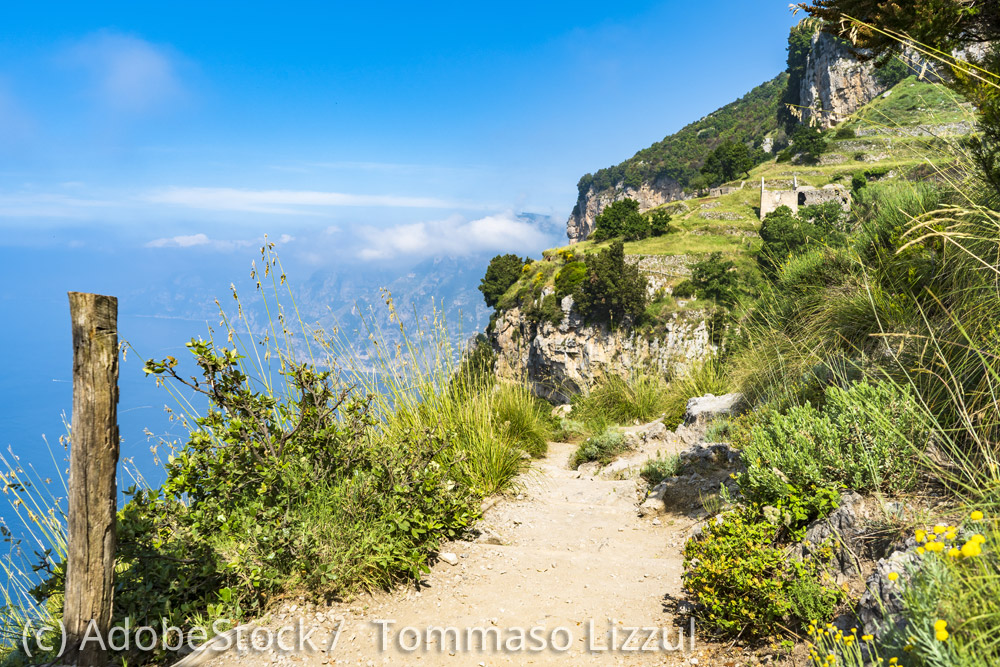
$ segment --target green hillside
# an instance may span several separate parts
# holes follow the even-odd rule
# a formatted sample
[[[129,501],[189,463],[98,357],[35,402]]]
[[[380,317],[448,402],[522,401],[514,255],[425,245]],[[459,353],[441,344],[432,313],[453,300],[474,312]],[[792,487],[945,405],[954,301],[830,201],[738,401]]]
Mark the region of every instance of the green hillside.
[[[612,187],[620,180],[632,187],[667,176],[686,187],[699,175],[699,170],[707,157],[717,146],[727,140],[759,146],[766,136],[777,133],[779,129],[778,112],[787,87],[788,73],[783,73],[773,79],[758,86],[741,98],[686,126],[676,133],[638,152],[631,158],[617,165],[584,175],[577,185],[581,197],[592,187],[601,190]]]
[[[690,276],[690,265],[716,251],[739,265],[742,274],[756,274],[755,255],[760,246],[759,229],[760,179],[764,178],[769,190],[787,189],[795,178],[800,185],[823,186],[837,183],[850,190],[854,176],[863,176],[868,181],[935,178],[956,159],[955,145],[972,127],[972,113],[967,103],[946,87],[909,77],[864,107],[839,126],[824,133],[827,148],[815,165],[774,158],[753,168],[748,179],[728,184],[743,188],[725,195],[671,202],[660,207],[671,214],[671,233],[624,243],[626,255],[641,256],[645,271],[656,276],[656,287],[671,289]],[[525,305],[554,283],[561,266],[611,246],[613,240],[597,242],[590,240],[544,252],[542,259],[525,268],[524,274],[501,301],[501,308]],[[664,291],[649,307],[653,323],[662,316],[703,306],[696,301],[679,303]]]

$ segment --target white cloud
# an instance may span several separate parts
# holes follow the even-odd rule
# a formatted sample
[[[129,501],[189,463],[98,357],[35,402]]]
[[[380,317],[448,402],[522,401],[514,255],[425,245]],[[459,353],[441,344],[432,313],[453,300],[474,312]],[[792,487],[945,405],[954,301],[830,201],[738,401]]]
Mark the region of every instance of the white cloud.
[[[159,109],[166,103],[180,97],[183,93],[174,58],[165,49],[139,38],[106,31],[102,31],[91,35],[66,50],[62,59],[64,63],[87,72],[92,79],[91,83],[102,102],[115,111],[138,112]]]
[[[504,213],[467,221],[459,217],[452,217],[446,220],[398,225],[384,229],[368,228],[361,230],[365,243],[358,255],[362,260],[383,260],[401,256],[466,255],[487,252],[531,252],[549,246],[554,239],[544,231],[538,223],[517,217],[511,213]]]
[[[322,191],[276,190],[258,190],[227,188],[189,187],[174,187],[152,192],[144,197],[147,201],[204,210],[231,211],[292,215],[313,215],[320,214],[316,209],[335,207],[445,208],[458,209],[479,207],[435,198],[388,195],[362,195]]]
[[[180,235],[172,237],[156,239],[145,244],[148,248],[179,248],[208,247],[218,250],[232,250],[251,246],[251,241],[241,240],[215,240],[203,233],[198,233],[191,235]]]

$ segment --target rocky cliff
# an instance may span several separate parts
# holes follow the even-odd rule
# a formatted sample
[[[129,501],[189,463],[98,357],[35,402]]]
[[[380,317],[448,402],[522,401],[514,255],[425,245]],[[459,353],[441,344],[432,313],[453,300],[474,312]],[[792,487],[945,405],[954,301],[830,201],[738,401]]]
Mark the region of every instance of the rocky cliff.
[[[801,114],[803,120],[827,128],[839,122],[886,90],[875,74],[875,64],[856,60],[845,43],[825,33],[818,33],[813,36],[805,70],[798,84],[798,91],[787,90],[787,79],[782,75],[752,91],[748,95],[692,124],[620,165],[599,171],[614,176],[609,185],[609,179],[585,181],[579,192],[578,200],[567,222],[567,233],[570,243],[582,242],[594,230],[596,217],[611,203],[626,198],[637,199],[642,211],[688,196],[679,180],[665,176],[632,180],[633,185],[626,185],[626,175],[631,171],[645,174],[650,164],[650,154],[656,154],[664,161],[657,167],[661,172],[695,174],[700,161],[695,165],[684,163],[680,156],[702,155],[702,160],[722,138],[745,141],[770,152],[774,146],[773,134],[780,132],[779,110],[788,99],[799,101],[794,111]],[[718,131],[723,122],[731,124],[733,135],[720,135]],[[664,152],[659,148],[670,144],[682,146],[675,152]],[[911,67],[918,71],[926,65],[914,58]]]
[[[823,128],[829,128],[843,120],[886,90],[886,86],[876,77],[874,64],[870,62],[861,62],[852,55],[848,44],[824,32],[814,34],[804,74],[800,83],[799,102],[803,122],[811,122]]]
[[[497,371],[499,376],[526,382],[535,395],[555,401],[566,402],[571,395],[584,391],[603,376],[614,374],[626,377],[635,370],[648,369],[668,376],[714,350],[702,313],[691,312],[676,316],[662,337],[649,339],[627,327],[610,330],[606,327],[586,325],[572,308],[572,296],[563,300],[563,319],[557,327],[549,322],[534,323],[527,320],[517,308],[502,312],[491,332],[491,341],[498,354]]]

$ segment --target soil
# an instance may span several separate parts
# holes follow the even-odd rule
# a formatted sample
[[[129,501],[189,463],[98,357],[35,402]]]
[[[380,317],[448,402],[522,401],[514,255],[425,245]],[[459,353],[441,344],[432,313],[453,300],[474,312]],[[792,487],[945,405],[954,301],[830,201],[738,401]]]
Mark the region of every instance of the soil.
[[[718,485],[716,479],[688,488],[682,502],[668,502],[662,514],[641,518],[637,509],[647,486],[635,473],[639,465],[658,453],[675,453],[687,447],[681,438],[668,438],[654,446],[642,444],[613,468],[594,475],[567,468],[574,444],[552,443],[547,454],[522,478],[515,496],[497,500],[485,512],[476,538],[445,545],[430,572],[416,586],[364,596],[350,603],[324,607],[288,602],[268,618],[240,628],[243,650],[234,646],[221,654],[193,654],[181,662],[185,665],[477,665],[718,665],[728,667],[758,663],[762,656],[701,639],[696,632],[692,650],[690,618],[677,613],[682,598],[683,545],[704,515],[699,503],[703,486]],[[252,638],[260,647],[269,637],[273,645],[266,650],[245,650]],[[295,643],[312,627],[311,645]],[[456,634],[441,635],[427,626],[453,629]],[[274,636],[285,627],[283,648],[277,646]],[[485,634],[487,649],[479,649]]]

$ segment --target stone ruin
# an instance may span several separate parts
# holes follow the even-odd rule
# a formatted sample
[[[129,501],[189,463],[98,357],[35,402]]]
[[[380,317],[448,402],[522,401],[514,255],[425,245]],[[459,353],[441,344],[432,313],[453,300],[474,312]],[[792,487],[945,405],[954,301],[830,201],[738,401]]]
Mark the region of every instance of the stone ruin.
[[[800,207],[827,203],[831,201],[837,201],[845,211],[849,210],[851,205],[851,196],[847,189],[842,186],[831,184],[818,188],[808,185],[798,186],[797,177],[793,177],[793,187],[789,190],[767,190],[762,176],[761,186],[760,219],[764,219],[766,215],[781,206],[787,206],[796,214]]]

